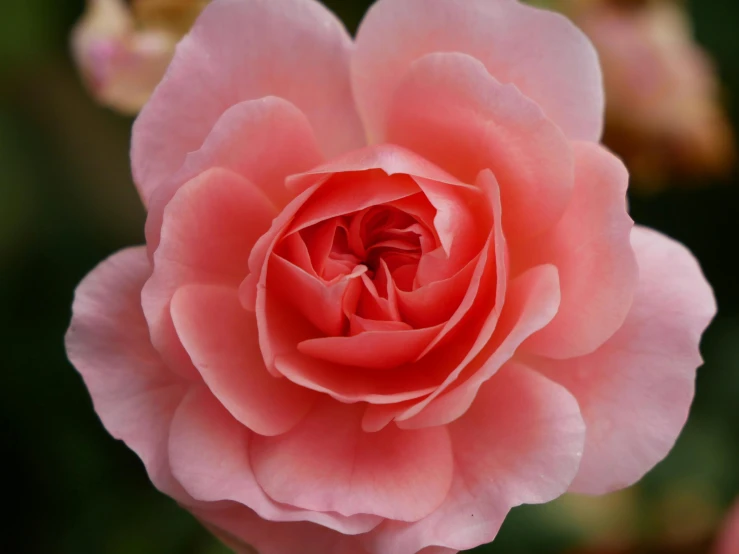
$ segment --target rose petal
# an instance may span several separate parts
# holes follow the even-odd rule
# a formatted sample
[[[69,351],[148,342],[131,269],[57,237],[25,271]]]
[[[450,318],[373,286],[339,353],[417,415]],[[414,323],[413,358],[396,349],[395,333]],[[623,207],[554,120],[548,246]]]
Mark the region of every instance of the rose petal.
[[[466,54],[454,53],[438,53],[424,56],[413,63],[398,87],[389,106],[387,137],[389,141],[407,147],[431,160],[463,181],[472,183],[482,169],[491,169],[500,184],[504,223],[508,237],[515,241],[534,236],[549,228],[561,217],[571,197],[573,182],[573,158],[567,138],[545,115],[539,106],[526,97],[512,84],[504,85],[489,74],[481,62]]]
[[[374,369],[391,370],[401,365],[416,360],[443,328],[443,323],[433,327],[418,329],[408,329],[364,332],[353,336],[343,337],[326,337],[307,340],[298,344],[298,349],[301,353],[337,364]]]
[[[325,156],[334,156],[360,146],[364,143],[362,128],[355,111],[348,74],[351,39],[338,19],[319,3],[309,0],[216,0],[207,6],[189,34],[180,43],[168,72],[135,124],[132,151],[134,177],[145,202],[154,190],[178,170],[188,153],[199,149],[217,120],[228,108],[243,101],[272,96],[284,98],[304,112],[314,129]]]
[[[163,241],[154,256],[154,272],[143,288],[141,301],[150,329],[152,342],[171,367],[186,378],[197,374],[175,331],[170,312],[170,301],[177,288],[187,284],[220,284],[237,286],[246,274],[249,253],[259,237],[269,228],[275,209],[261,191],[240,176],[227,170],[216,168],[205,172],[184,185],[167,207],[162,230]]]
[[[76,291],[71,324],[66,336],[66,346],[69,359],[82,376],[92,397],[95,409],[109,433],[127,444],[141,458],[154,485],[163,492],[181,501],[191,500],[171,474],[166,446],[171,422],[176,409],[187,392],[188,384],[167,369],[149,340],[148,328],[139,301],[141,288],[152,271],[144,246],[121,251],[104,261],[82,281]]]
[[[455,469],[454,483],[445,501],[435,512],[416,523],[386,522],[369,534],[368,546],[375,554],[414,554],[424,546],[435,545],[467,550],[493,540],[510,508],[523,504],[548,502],[564,493],[576,474],[582,451],[585,429],[576,401],[567,390],[524,366],[510,363],[481,388],[475,402],[465,415],[449,426],[454,453]]]
[[[194,498],[207,502],[233,501],[252,509],[262,518],[272,521],[310,521],[347,534],[365,533],[375,527],[380,521],[379,517],[363,515],[344,517],[337,514],[300,510],[273,502],[257,484],[249,460],[249,447],[253,434],[234,419],[205,387],[194,387],[178,408],[173,421],[169,441],[169,450],[173,474]]]
[[[606,341],[622,324],[631,306],[638,279],[638,267],[629,239],[633,223],[626,210],[626,190],[628,183],[628,172],[620,161],[600,146],[589,143],[574,143],[576,161],[576,182],[572,201],[557,226],[532,244],[523,252],[513,254],[512,258],[525,259],[524,265],[555,264],[559,271],[562,295],[560,309],[552,322],[528,340],[524,348],[538,354],[556,358],[567,358],[584,355],[593,351]]]
[[[172,316],[176,330],[185,348],[211,391],[238,421],[255,432],[267,435],[281,434],[292,428],[307,414],[316,399],[312,392],[296,386],[288,380],[274,377],[267,371],[259,348],[255,315],[241,308],[236,288],[201,285],[189,285],[178,290],[172,300]]]
[[[637,227],[632,232],[632,243],[639,263],[640,281],[631,310],[621,329],[594,353],[580,358],[558,361],[541,358],[528,360],[530,365],[568,388],[579,402],[587,427],[587,437],[581,469],[573,485],[574,492],[601,494],[631,485],[667,455],[684,425],[693,396],[696,369],[702,362],[698,347],[701,335],[716,311],[714,296],[693,256],[681,245],[652,230]]]
[[[227,169],[243,177],[258,187],[276,208],[282,208],[294,196],[285,188],[285,180],[288,175],[304,171],[318,164],[322,159],[317,147],[312,129],[305,116],[292,104],[275,96],[241,102],[230,107],[220,116],[199,148],[187,154],[181,167],[176,171],[167,175],[165,181],[150,194],[146,227],[147,243],[150,252],[154,252],[158,245],[164,210],[179,188],[205,171],[215,167]]]
[[[356,51],[352,60],[352,84],[359,109],[372,142],[384,142],[389,108],[394,92],[411,64],[424,55],[437,52],[457,52],[474,56],[482,62],[490,74],[501,82],[514,84],[524,94],[540,105],[545,112],[570,138],[597,141],[602,131],[604,105],[602,79],[596,51],[582,32],[563,16],[528,6],[512,0],[378,0],[369,11],[357,32]]]
[[[315,410],[295,429],[279,437],[254,437],[251,450],[251,460],[258,482],[269,496],[280,502],[312,510],[337,512],[344,515],[373,514],[396,520],[413,521],[426,516],[441,504],[451,484],[453,465],[448,434],[444,426],[405,433],[391,426],[378,433],[364,433],[360,427],[362,407],[342,404],[331,399],[317,405]]]
[[[495,374],[515,353],[523,341],[550,322],[557,312],[560,299],[559,282],[556,267],[549,265],[534,268],[510,282],[504,306],[491,340],[485,344],[477,356],[466,364],[460,364],[459,368],[445,383],[446,387],[440,389],[418,405],[397,417],[400,428],[417,428],[448,423],[462,416],[473,402],[481,386]]]

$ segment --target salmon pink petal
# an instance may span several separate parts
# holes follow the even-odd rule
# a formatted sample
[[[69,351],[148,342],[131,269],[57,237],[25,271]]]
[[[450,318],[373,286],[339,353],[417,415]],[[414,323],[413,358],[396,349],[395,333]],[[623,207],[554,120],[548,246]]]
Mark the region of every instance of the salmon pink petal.
[[[199,149],[187,154],[181,167],[150,195],[146,226],[147,242],[151,253],[158,247],[164,209],[180,187],[207,170],[216,167],[227,169],[245,178],[259,188],[277,209],[285,205],[293,196],[285,187],[286,176],[312,168],[322,160],[311,128],[305,117],[295,106],[280,98],[268,97],[255,100],[241,102],[227,109],[219,118]]]
[[[253,436],[251,432],[235,420],[205,387],[199,386],[192,389],[177,410],[172,425],[169,441],[169,450],[173,473],[193,497],[201,501],[216,502],[230,500],[250,508],[267,521],[311,521],[344,533],[353,534],[367,532],[381,522],[379,517],[362,515],[348,518],[337,514],[304,511],[277,504],[268,497],[256,482],[249,460],[249,446]]]
[[[499,183],[504,211],[504,225],[510,239],[535,236],[552,226],[561,216],[571,198],[573,183],[573,159],[568,140],[533,101],[527,98],[513,85],[503,85],[487,72],[482,63],[470,56],[458,53],[440,53],[425,56],[414,62],[392,98],[387,129],[388,140],[411,149],[433,161],[463,181],[472,183],[482,169],[491,169]]]
[[[620,161],[600,146],[590,143],[575,143],[576,165],[576,181],[573,199],[556,228],[527,247],[526,251],[512,254],[515,263],[533,265],[552,263],[558,267],[561,285],[562,299],[559,312],[551,323],[528,340],[524,348],[540,355],[558,358],[576,357],[592,352],[602,344],[621,326],[631,306],[638,279],[638,270],[635,256],[629,240],[633,222],[626,211],[626,191],[628,183],[628,172]]]
[[[355,111],[349,77],[349,58],[353,43],[340,21],[318,2],[311,0],[215,0],[206,7],[189,34],[180,43],[168,72],[141,113],[134,127],[132,157],[134,178],[145,201],[149,199],[153,191],[179,169],[188,153],[198,150],[220,116],[232,106],[243,101],[275,96],[291,102],[306,115],[315,131],[322,152],[327,156],[334,156],[361,146],[364,142],[362,127]]]
[[[419,188],[415,181],[405,174],[387,175],[376,169],[363,171],[337,174],[318,188],[306,202],[293,221],[289,232],[296,232],[329,219],[407,197],[419,193]]]
[[[154,256],[154,272],[142,290],[142,304],[150,329],[152,342],[172,368],[187,377],[197,375],[175,332],[169,308],[171,299],[178,287],[193,283],[238,285],[246,274],[249,253],[259,237],[269,228],[275,209],[261,191],[240,176],[227,170],[216,168],[199,175],[181,188],[166,208],[162,232],[162,242]]]
[[[443,327],[443,323],[433,327],[418,329],[406,329],[364,332],[353,336],[343,337],[325,337],[304,341],[298,344],[298,349],[301,353],[337,364],[366,368],[391,370],[401,365],[416,360]]]
[[[480,387],[494,375],[516,352],[521,343],[550,322],[557,312],[560,300],[559,281],[556,268],[550,265],[536,267],[511,281],[503,309],[492,337],[481,349],[474,359],[460,366],[445,383],[450,385],[439,389],[426,400],[397,418],[402,428],[417,428],[448,423],[462,416],[473,402]]]
[[[423,55],[439,52],[459,52],[479,59],[490,74],[502,83],[512,83],[524,94],[540,105],[544,111],[570,138],[597,141],[602,131],[604,104],[602,79],[596,51],[584,34],[563,16],[534,8],[512,0],[378,0],[368,12],[358,31],[352,65],[352,83],[359,110],[373,143],[385,141],[389,109],[395,91],[412,63]]]
[[[702,362],[698,347],[701,335],[714,315],[716,308],[714,297],[694,258],[685,247],[652,230],[636,227],[632,232],[632,243],[639,264],[640,280],[632,307],[621,329],[594,353],[580,358],[557,361],[542,358],[528,361],[530,365],[569,389],[579,402],[587,427],[587,437],[581,469],[572,487],[575,492],[600,494],[632,485],[668,454],[685,423],[693,397],[696,369]]]
[[[166,444],[175,412],[187,392],[188,384],[167,368],[150,342],[148,330],[139,299],[141,288],[152,271],[144,246],[121,251],[104,261],[83,280],[76,291],[71,324],[66,336],[66,345],[69,359],[82,376],[91,395],[96,411],[110,434],[126,443],[142,460],[152,481],[158,489],[183,502],[191,499],[171,474]]]
[[[341,334],[346,322],[344,310],[343,299],[354,280],[359,278],[361,274],[357,272],[344,276],[333,282],[329,283],[307,273],[292,263],[279,256],[273,255],[269,264],[269,286],[280,292],[285,299],[319,330],[328,335],[333,336]],[[282,328],[271,324],[266,319],[266,313],[263,327],[271,338],[273,334],[282,332]],[[272,356],[267,353],[268,363]]]
[[[453,485],[443,504],[429,516],[415,523],[386,522],[370,533],[368,543],[373,552],[385,554],[414,554],[424,546],[435,545],[459,549],[468,549],[493,540],[510,508],[523,504],[541,503],[551,501],[565,492],[576,474],[582,452],[585,430],[576,399],[564,388],[519,364],[509,364],[480,389],[478,397],[464,416],[449,426],[454,454],[455,472]]]
[[[201,285],[191,285],[179,289],[172,300],[172,315],[175,327],[183,345],[211,391],[238,421],[255,432],[267,435],[281,434],[293,427],[306,415],[315,400],[315,395],[310,391],[296,386],[288,380],[274,377],[267,370],[259,348],[255,315],[246,311],[240,305],[236,288]]]
[[[359,405],[350,406],[328,399],[318,405],[301,424],[286,434],[276,437],[254,436],[251,449],[251,460],[258,482],[269,496],[277,501],[311,510],[336,512],[343,515],[372,514],[403,521],[415,521],[429,514],[443,502],[451,484],[453,469],[452,453],[448,432],[444,427],[405,432],[391,426],[377,433],[364,433],[360,425],[363,408]]]

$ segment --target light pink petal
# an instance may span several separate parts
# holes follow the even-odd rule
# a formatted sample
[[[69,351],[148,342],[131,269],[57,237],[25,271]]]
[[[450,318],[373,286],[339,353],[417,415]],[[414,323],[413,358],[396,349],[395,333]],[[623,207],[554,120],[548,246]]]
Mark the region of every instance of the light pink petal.
[[[462,418],[449,425],[454,453],[455,475],[451,491],[442,505],[432,514],[416,523],[386,522],[370,533],[368,545],[375,554],[414,554],[424,546],[435,545],[459,549],[470,549],[493,540],[509,510],[517,505],[548,502],[564,493],[576,474],[582,452],[585,429],[576,400],[567,390],[522,365],[510,363],[481,388],[475,402]]]
[[[259,237],[268,229],[275,214],[274,208],[259,189],[238,175],[227,170],[217,168],[206,171],[183,186],[166,208],[162,233],[162,242],[154,256],[154,272],[142,290],[142,304],[150,329],[152,342],[174,370],[189,378],[197,374],[174,329],[170,312],[170,301],[177,288],[187,284],[218,284],[238,286],[247,273],[247,265],[250,252]]]
[[[652,230],[636,227],[632,233],[632,243],[639,263],[640,281],[631,310],[622,328],[594,353],[580,358],[557,361],[542,358],[529,360],[530,365],[568,388],[578,401],[587,425],[587,439],[581,468],[572,490],[582,493],[600,494],[632,485],[667,455],[684,425],[693,398],[696,369],[702,362],[698,347],[701,335],[716,312],[713,294],[693,256],[681,245]]]
[[[190,33],[180,43],[168,72],[135,124],[132,151],[134,177],[144,200],[179,169],[188,153],[199,149],[220,116],[230,107],[240,102],[270,96],[280,97],[292,103],[305,114],[313,127],[324,155],[331,157],[361,146],[364,142],[363,131],[354,107],[349,78],[351,39],[338,19],[315,0],[216,0],[207,6]]]
[[[360,172],[378,169],[391,176],[396,175],[408,175],[445,183],[461,185],[459,180],[425,158],[406,148],[393,144],[379,144],[352,151],[339,158],[299,175],[291,176],[287,181],[287,187],[297,193],[301,193],[330,175],[342,173]]]
[[[191,285],[179,289],[172,300],[172,316],[176,330],[185,348],[211,391],[238,421],[255,432],[267,435],[281,434],[296,425],[310,409],[316,397],[313,393],[297,386],[287,380],[274,377],[267,371],[258,343],[256,318],[240,305],[236,288],[196,285]]]
[[[550,322],[557,312],[560,299],[559,282],[556,268],[552,266],[537,266],[510,282],[504,306],[492,338],[467,365],[461,365],[448,388],[442,389],[443,393],[432,395],[426,400],[397,418],[402,428],[417,428],[448,423],[462,416],[474,401],[481,386],[493,376],[506,362],[512,358],[523,341]]]
[[[357,34],[356,51],[352,60],[352,84],[359,109],[372,142],[383,142],[392,96],[412,63],[424,55],[437,52],[457,52],[470,55],[480,60],[491,75],[501,82],[514,84],[524,94],[540,105],[545,112],[570,138],[597,141],[602,131],[604,102],[602,79],[596,52],[585,35],[563,16],[531,7],[513,0],[379,0],[368,12]]]
[[[285,179],[289,175],[310,169],[322,161],[313,132],[305,116],[294,105],[280,98],[267,97],[262,99],[241,102],[230,107],[220,116],[199,148],[186,154],[181,167],[167,177],[163,183],[148,197],[148,215],[146,224],[147,242],[150,252],[154,252],[158,244],[164,209],[180,187],[206,170],[216,167],[224,168],[236,173],[257,186],[277,209],[283,207],[294,195],[286,189]]]
[[[166,368],[150,341],[147,325],[141,308],[140,297],[141,288],[152,271],[144,247],[122,250],[104,261],[83,280],[76,291],[71,324],[66,336],[66,346],[69,359],[82,376],[92,397],[96,412],[111,435],[125,442],[143,461],[151,479],[157,488],[182,502],[190,498],[171,475],[166,447],[171,422],[176,409],[187,392],[188,384]]]
[[[527,341],[525,348],[541,355],[558,358],[566,358],[584,355],[593,351],[602,344],[621,326],[631,306],[638,279],[638,270],[635,256],[629,239],[633,223],[626,210],[626,191],[628,184],[628,173],[621,161],[600,146],[590,143],[575,143],[576,167],[576,182],[572,201],[556,228],[530,245],[525,251],[511,255],[515,261],[518,256],[526,265],[548,263],[557,265],[561,283],[562,299],[559,312],[550,324]]]
[[[337,364],[374,369],[391,370],[399,366],[416,360],[443,328],[443,323],[433,327],[420,329],[380,330],[361,333],[353,336],[343,337],[325,337],[303,341],[297,346],[301,353]]]
[[[458,53],[438,53],[422,57],[409,67],[390,103],[387,130],[387,140],[417,152],[465,182],[472,184],[481,170],[491,169],[500,185],[505,227],[510,239],[534,236],[551,227],[561,216],[571,197],[573,182],[573,159],[568,140],[533,101],[527,98],[513,85],[503,85],[486,71],[482,63],[469,55]]]
[[[178,408],[173,421],[169,441],[169,451],[173,474],[192,496],[198,500],[210,502],[233,501],[252,509],[261,517],[273,521],[311,521],[348,534],[362,533],[372,529],[381,521],[379,517],[360,515],[349,518],[335,514],[300,510],[273,502],[257,484],[249,460],[249,447],[253,434],[233,418],[204,386],[193,388]]]
[[[371,554],[362,546],[362,536],[348,536],[315,524],[306,522],[282,523],[266,521],[260,518],[250,510],[240,507],[230,506],[225,508],[201,509],[194,511],[195,515],[218,537],[238,554]],[[425,549],[417,554],[456,554],[456,551],[441,549]]]
[[[452,455],[447,430],[443,427],[406,432],[391,426],[377,433],[364,433],[361,428],[362,406],[347,405],[331,400],[320,403],[303,422],[287,434],[276,437],[253,437],[251,459],[257,480],[268,495],[277,501],[311,510],[330,511],[345,515],[372,514],[403,521],[415,521],[429,514],[441,504],[450,487],[453,471]]]

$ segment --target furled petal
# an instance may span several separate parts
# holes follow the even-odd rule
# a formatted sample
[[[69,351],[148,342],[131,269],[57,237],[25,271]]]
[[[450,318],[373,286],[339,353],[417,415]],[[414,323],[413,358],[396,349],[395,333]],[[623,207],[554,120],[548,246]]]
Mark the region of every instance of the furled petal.
[[[312,510],[337,512],[344,515],[371,514],[403,521],[415,521],[429,514],[442,503],[450,487],[453,472],[452,453],[446,428],[442,427],[406,432],[391,426],[377,433],[364,433],[361,428],[362,406],[348,405],[328,399],[316,407],[302,423],[286,434],[278,437],[254,437],[251,449],[251,460],[257,480],[268,495],[277,501]]]
[[[240,304],[236,288],[201,285],[191,285],[179,289],[172,300],[172,316],[175,327],[184,347],[213,393],[237,420],[253,431],[267,435],[281,434],[296,425],[310,409],[315,399],[315,394],[284,379],[274,377],[267,371],[258,343],[256,320],[253,313],[244,310]]]
[[[462,416],[473,402],[481,386],[493,376],[515,353],[523,341],[550,322],[557,312],[560,300],[559,282],[556,267],[549,265],[535,267],[514,280],[510,284],[503,309],[492,337],[482,348],[475,358],[455,371],[454,380],[448,379],[449,387],[438,394],[433,394],[426,400],[397,418],[402,428],[417,428],[448,423]]]
[[[453,485],[445,501],[435,512],[416,523],[386,522],[369,534],[368,547],[374,554],[414,554],[424,546],[435,545],[459,549],[468,549],[493,540],[510,508],[523,504],[548,502],[566,491],[577,471],[582,451],[585,429],[576,401],[566,389],[522,365],[510,363],[482,387],[474,403],[464,416],[448,426],[454,452],[455,473]]]
[[[457,53],[438,53],[425,56],[411,64],[392,98],[388,108],[387,139],[422,155],[467,183],[473,183],[481,170],[491,169],[499,183],[503,207],[504,226],[511,241],[538,234],[552,226],[562,215],[571,197],[573,185],[573,157],[568,140],[533,101],[527,98],[512,84],[503,85],[486,71],[482,63],[469,55]]]
[[[166,443],[171,421],[177,408],[187,391],[188,384],[168,370],[151,344],[146,323],[139,300],[142,286],[152,272],[144,246],[121,251],[103,262],[84,279],[76,291],[71,324],[66,336],[66,346],[69,359],[82,376],[92,397],[96,411],[110,434],[123,441],[140,456],[155,486],[167,494],[181,501],[191,500],[170,473]]]
[[[249,460],[249,446],[253,434],[234,419],[205,387],[200,386],[193,388],[178,408],[173,420],[169,441],[169,450],[173,474],[193,497],[207,502],[233,501],[252,509],[261,517],[271,521],[311,521],[347,534],[363,533],[375,527],[381,520],[375,516],[359,515],[348,518],[337,514],[300,510],[273,502],[262,490],[255,480]]]
[[[696,368],[702,363],[698,346],[702,333],[714,315],[716,308],[712,292],[692,255],[681,245],[652,230],[636,227],[632,233],[632,243],[639,263],[640,281],[631,310],[621,329],[594,353],[580,358],[557,361],[542,358],[529,360],[530,365],[569,389],[579,402],[587,427],[587,437],[581,469],[573,485],[575,492],[600,494],[631,485],[668,454],[685,422],[693,396]]]
[[[315,0],[215,0],[206,7],[190,33],[180,43],[166,76],[142,112],[134,127],[132,154],[134,178],[145,201],[155,189],[178,170],[188,153],[199,149],[219,117],[230,107],[243,101],[274,95],[288,100],[304,112],[314,129],[323,153],[330,157],[360,146],[364,143],[362,128],[354,108],[349,78],[349,62],[351,39],[338,19]]]
[[[325,337],[306,340],[298,345],[299,352],[337,364],[359,367],[378,369],[391,371],[401,365],[416,360],[443,328],[443,323],[433,327],[418,329],[377,330],[346,337]]]
[[[575,143],[576,167],[576,182],[572,201],[555,229],[528,246],[524,251],[512,253],[513,265],[551,263],[556,265],[559,272],[562,295],[560,309],[552,322],[526,342],[525,348],[539,354],[557,358],[581,356],[593,351],[607,340],[622,324],[631,306],[638,279],[638,270],[635,256],[629,239],[633,223],[626,210],[626,190],[628,183],[628,172],[619,160],[600,146],[590,143]]]
[[[192,376],[194,369],[175,332],[169,308],[171,299],[176,289],[186,284],[219,284],[237,286],[246,275],[249,255],[258,238],[269,229],[270,223],[275,214],[274,208],[262,191],[238,175],[227,170],[216,168],[202,173],[182,187],[167,207],[162,232],[162,242],[154,256],[154,272],[142,290],[142,303],[150,329],[152,342],[171,367],[184,376]]]
[[[542,107],[545,112],[570,138],[597,141],[602,129],[604,104],[602,80],[596,52],[586,37],[568,20],[560,15],[530,7],[513,0],[379,0],[368,12],[358,32],[355,52],[352,62],[352,83],[359,110],[373,142],[384,141],[389,107],[395,90],[412,63],[426,54],[437,52],[460,52],[478,58],[493,77],[504,83],[511,83]]]

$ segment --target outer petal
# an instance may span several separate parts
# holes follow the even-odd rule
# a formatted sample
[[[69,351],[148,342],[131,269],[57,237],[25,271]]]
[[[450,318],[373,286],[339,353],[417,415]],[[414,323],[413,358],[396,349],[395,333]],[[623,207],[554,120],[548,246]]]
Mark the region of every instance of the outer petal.
[[[324,155],[333,156],[363,144],[362,130],[353,104],[348,71],[351,40],[339,20],[315,0],[216,0],[207,6],[190,33],[180,43],[166,76],[139,117],[134,129],[132,153],[134,177],[144,199],[181,166],[187,153],[198,150],[218,118],[230,107],[240,102],[268,96],[278,96],[290,101],[305,113],[315,130]]]
[[[234,501],[253,510],[263,518],[272,521],[310,521],[347,534],[367,532],[376,526],[381,520],[377,516],[360,515],[349,518],[333,513],[310,512],[275,503],[264,492],[256,482],[249,461],[249,446],[253,434],[236,421],[219,403],[205,387],[200,386],[192,389],[178,409],[173,420],[169,443],[172,472],[193,497],[206,502]]]
[[[581,356],[597,349],[621,326],[631,306],[638,279],[637,262],[629,239],[633,223],[626,210],[626,191],[628,184],[628,173],[621,161],[600,146],[589,143],[575,143],[576,167],[575,189],[570,205],[557,227],[532,244],[524,251],[512,253],[513,265],[551,263],[556,265],[560,275],[562,298],[560,309],[552,322],[528,341],[524,347],[542,355],[558,358]]]
[[[513,0],[380,0],[368,12],[358,32],[356,52],[352,61],[352,82],[359,109],[373,143],[383,141],[389,105],[394,92],[412,62],[426,54],[437,52],[461,52],[478,58],[495,78],[504,83],[511,83],[542,107],[546,113],[570,138],[597,141],[602,129],[604,104],[602,80],[596,52],[586,37],[568,20],[562,16],[521,4]]]
[[[438,53],[424,56],[410,65],[389,106],[387,140],[420,154],[467,183],[473,183],[481,170],[490,169],[499,183],[502,202],[504,223],[509,239],[516,241],[521,237],[535,235],[552,226],[562,215],[571,197],[574,179],[574,160],[567,137],[545,116],[540,107],[526,97],[513,85],[504,85],[488,73],[482,63],[469,55],[457,53]]]
[[[165,367],[149,340],[148,330],[141,307],[140,298],[141,288],[151,271],[144,247],[122,250],[103,262],[84,279],[76,291],[71,324],[66,336],[67,353],[72,363],[81,374],[91,394],[96,411],[111,435],[123,441],[140,456],[154,484],[165,493],[182,501],[190,499],[171,475],[166,444],[170,426],[174,413],[187,390],[187,384]]]
[[[166,180],[147,198],[149,202],[146,226],[147,245],[151,254],[155,251],[159,243],[164,210],[178,190],[186,183],[210,169],[218,167],[234,172],[255,185],[277,209],[283,206],[294,196],[285,188],[285,179],[289,175],[310,169],[322,161],[313,132],[305,116],[291,103],[277,97],[269,97],[241,102],[227,109],[215,123],[200,148],[187,154],[182,166],[175,172],[166,176]]]
[[[450,492],[442,506],[429,516],[416,523],[386,522],[369,535],[368,545],[375,554],[414,554],[424,546],[435,545],[459,549],[468,549],[493,540],[510,508],[521,504],[547,502],[563,494],[576,474],[582,451],[585,430],[576,400],[562,387],[521,365],[512,362],[481,388],[475,403],[464,416],[449,426],[455,458],[455,479]]]
[[[163,241],[154,256],[154,272],[142,290],[142,302],[154,345],[173,369],[184,376],[196,374],[174,328],[170,312],[170,302],[176,290],[186,284],[216,284],[237,286],[246,275],[249,253],[259,237],[268,229],[275,209],[259,189],[238,175],[226,170],[217,168],[202,173],[181,188],[174,199],[168,204],[162,233]]]
[[[238,554],[304,554],[370,554],[361,543],[361,537],[347,536],[311,523],[280,523],[265,521],[248,509],[230,507],[225,509],[203,510],[195,511],[195,515]],[[431,547],[423,550],[417,554],[457,554],[455,550]]]
[[[316,396],[313,392],[302,388],[285,379],[274,377],[267,371],[258,343],[256,318],[253,313],[244,310],[240,304],[237,288],[193,285],[179,289],[172,301],[172,315],[175,327],[183,345],[211,390],[236,419],[253,431],[267,435],[277,435],[285,432],[297,424],[311,408]]]
[[[685,422],[693,396],[696,369],[702,362],[698,347],[701,334],[715,314],[716,307],[712,292],[692,255],[681,245],[656,232],[637,227],[632,234],[632,242],[639,263],[640,281],[631,311],[621,329],[596,352],[581,358],[557,361],[543,359],[529,360],[529,364],[568,388],[578,400],[587,425],[587,438],[582,465],[572,488],[576,492],[599,494],[629,486],[638,480],[670,451]]]
[[[312,510],[337,512],[344,515],[373,514],[396,520],[413,521],[426,516],[439,506],[449,490],[453,472],[452,455],[447,430],[443,427],[406,432],[391,426],[377,433],[365,433],[361,428],[362,406],[344,404],[328,399],[322,403],[298,426],[287,434],[277,437],[255,437],[251,448],[251,458],[257,480],[265,491],[275,500]]]

